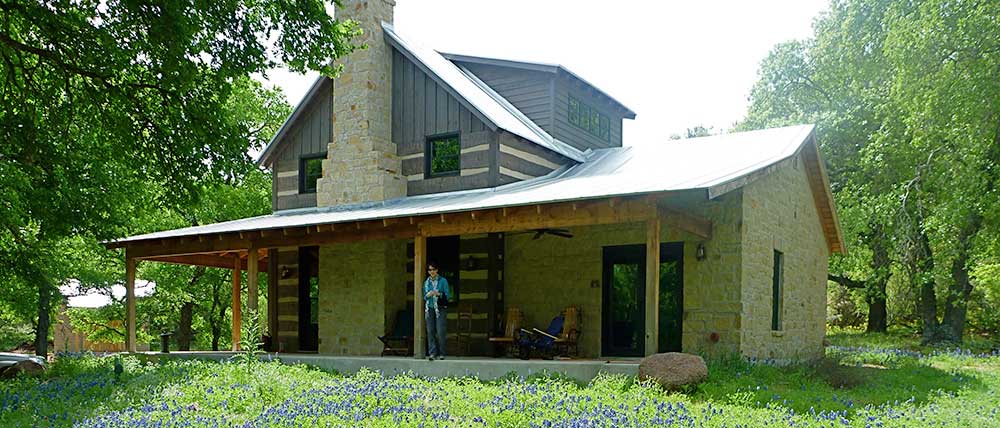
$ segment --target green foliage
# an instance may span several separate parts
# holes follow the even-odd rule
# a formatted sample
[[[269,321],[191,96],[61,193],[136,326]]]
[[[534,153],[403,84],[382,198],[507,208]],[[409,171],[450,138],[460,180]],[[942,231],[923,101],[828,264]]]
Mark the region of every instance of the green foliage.
[[[895,294],[912,299],[909,303],[891,303],[889,308],[918,308],[915,313],[923,318],[925,339],[961,340],[968,300],[977,297],[968,278],[978,263],[995,263],[999,203],[996,190],[1000,160],[1000,124],[995,100],[1000,99],[1000,27],[995,23],[1000,10],[996,2],[904,1],[891,0],[831,2],[830,10],[816,20],[812,39],[779,44],[761,64],[760,79],[751,92],[751,105],[741,130],[809,121],[817,124],[817,139],[826,158],[849,253],[831,258],[831,272],[864,285],[851,291],[861,299],[838,294],[836,301],[849,316],[852,303],[868,303],[890,295],[887,285],[905,283],[912,292]],[[908,311],[889,318],[913,319]]]
[[[275,90],[263,90],[248,77],[284,65],[295,71],[317,70],[328,76],[336,73],[332,60],[353,50],[348,40],[359,32],[356,23],[335,21],[322,1],[272,2],[239,1],[198,3],[172,2],[151,4],[128,2],[10,0],[0,3],[3,18],[0,45],[0,157],[0,282],[22,289],[2,296],[19,313],[32,313],[24,319],[37,323],[39,352],[43,352],[57,285],[72,277],[101,288],[114,281],[106,274],[87,282],[87,273],[120,273],[120,262],[105,263],[108,256],[86,257],[98,242],[152,229],[160,222],[155,213],[165,210],[185,210],[205,196],[203,187],[238,184],[253,168],[247,150],[258,150],[284,112],[284,101]]]
[[[751,363],[734,356],[709,361],[710,378],[694,392],[664,393],[655,384],[638,382],[631,376],[602,374],[586,385],[558,376],[544,374],[523,379],[513,375],[486,383],[471,377],[432,379],[403,375],[388,377],[367,369],[346,377],[297,365],[261,362],[248,372],[243,364],[171,359],[145,363],[134,357],[122,357],[123,374],[115,381],[113,357],[59,358],[45,378],[21,378],[0,384],[0,425],[7,426],[144,426],[327,426],[415,427],[420,426],[622,426],[787,427],[871,426],[944,427],[991,426],[1000,407],[1000,356],[978,356],[952,352],[918,356],[910,352],[885,347],[851,350],[834,347],[825,361],[817,364],[782,367]],[[860,340],[862,335],[850,334],[844,340]],[[863,335],[872,344],[879,344],[875,336]],[[905,342],[916,346],[916,337]]]

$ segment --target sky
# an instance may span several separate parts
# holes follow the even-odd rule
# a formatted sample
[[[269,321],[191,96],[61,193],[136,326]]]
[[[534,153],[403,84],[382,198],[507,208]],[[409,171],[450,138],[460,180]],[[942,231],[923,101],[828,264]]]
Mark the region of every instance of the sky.
[[[657,143],[697,125],[727,130],[744,117],[751,88],[756,80],[759,63],[777,43],[811,36],[813,19],[827,8],[828,0],[686,1],[590,1],[516,0],[494,1],[456,0],[398,0],[394,12],[394,26],[405,38],[443,52],[560,64],[594,84],[637,113],[636,120],[624,120],[623,139],[625,146]],[[317,75],[300,75],[273,69],[269,74],[269,82],[282,88],[293,106],[299,102]]]

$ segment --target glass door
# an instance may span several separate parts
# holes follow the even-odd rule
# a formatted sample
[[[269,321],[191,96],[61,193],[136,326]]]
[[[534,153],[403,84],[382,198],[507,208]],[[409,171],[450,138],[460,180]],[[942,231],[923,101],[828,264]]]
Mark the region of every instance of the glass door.
[[[605,247],[603,255],[603,284],[602,355],[607,356],[633,357],[644,356],[645,288],[645,247],[640,245]]]
[[[604,247],[603,251],[602,356],[641,357],[645,352],[645,245],[625,245]],[[661,243],[659,273],[660,277],[658,343],[658,352],[681,352],[683,305],[683,243]]]

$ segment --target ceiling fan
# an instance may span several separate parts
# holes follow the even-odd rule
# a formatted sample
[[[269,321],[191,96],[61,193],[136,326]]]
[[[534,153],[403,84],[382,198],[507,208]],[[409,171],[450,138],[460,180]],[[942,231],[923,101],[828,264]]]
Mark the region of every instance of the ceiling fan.
[[[574,236],[570,231],[566,229],[548,228],[543,228],[539,229],[533,229],[534,235],[532,238],[532,240],[540,239],[543,235],[547,234],[564,238],[573,238]],[[525,233],[530,233],[528,232],[522,232]]]

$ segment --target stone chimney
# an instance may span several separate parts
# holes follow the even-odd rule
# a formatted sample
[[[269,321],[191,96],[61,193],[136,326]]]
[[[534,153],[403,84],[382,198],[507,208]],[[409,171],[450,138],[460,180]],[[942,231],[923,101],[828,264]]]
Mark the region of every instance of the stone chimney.
[[[328,206],[391,199],[406,196],[406,180],[401,174],[401,162],[396,153],[396,147],[391,138],[391,100],[392,48],[385,42],[381,22],[392,23],[395,0],[344,0],[342,8],[335,9],[337,19],[352,19],[359,23],[364,34],[352,40],[355,45],[368,44],[368,49],[359,49],[338,61],[344,65],[342,73],[333,80],[332,136],[328,146],[327,158],[323,165],[323,176],[317,182],[317,206]]]

